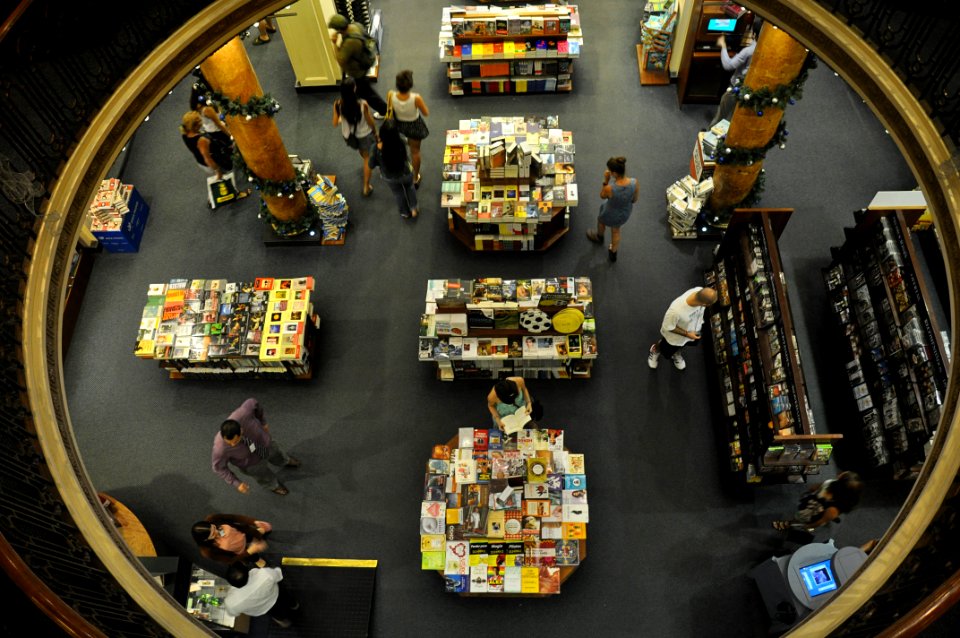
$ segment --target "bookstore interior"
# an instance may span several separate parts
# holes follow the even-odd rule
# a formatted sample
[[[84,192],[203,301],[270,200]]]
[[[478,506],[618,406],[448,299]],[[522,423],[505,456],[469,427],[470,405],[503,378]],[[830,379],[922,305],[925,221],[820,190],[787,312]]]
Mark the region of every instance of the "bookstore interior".
[[[950,351],[941,293],[944,279],[933,222],[918,191],[883,191],[850,221],[843,244],[826,249],[821,282],[832,313],[824,329],[841,365],[843,432],[818,431],[797,343],[794,292],[788,290],[778,242],[794,211],[750,206],[750,187],[732,202],[728,193],[740,187],[727,169],[751,165],[786,138],[782,125],[760,121],[795,101],[812,56],[808,55],[775,87],[738,87],[737,113],[699,132],[680,153],[691,169],[669,184],[644,186],[666,192],[659,215],[673,242],[716,246],[698,284],[716,289],[718,302],[706,309],[702,335],[710,405],[725,480],[748,486],[818,482],[822,467],[835,462],[834,448],[856,449],[860,473],[908,481],[916,477],[930,449],[947,386]],[[485,276],[472,276],[441,264],[425,283],[424,307],[409,312],[412,362],[413,324],[419,312],[418,357],[443,383],[520,377],[542,383],[584,385],[601,361],[598,339],[594,280],[585,274],[556,273],[546,253],[570,233],[572,216],[593,217],[579,206],[577,148],[591,140],[567,129],[542,95],[561,93],[576,101],[575,75],[590,72],[578,59],[599,49],[586,49],[579,6],[573,4],[512,6],[504,3],[443,8],[436,67],[417,72],[444,74],[449,101],[500,93],[516,95],[515,115],[469,115],[444,132],[439,192],[419,191],[443,213],[448,240],[471,252],[539,252],[545,267],[539,277],[517,277],[499,265],[478,266]],[[462,596],[555,596],[586,558],[588,508],[584,454],[567,450],[578,442],[563,430],[520,418],[503,431],[495,427],[459,427],[450,440],[441,432],[425,463],[419,527],[422,570],[441,574],[437,587]],[[157,277],[135,304],[144,304],[131,355],[159,366],[170,383],[194,380],[282,379],[299,384],[313,378],[321,347],[319,291],[326,283],[308,272],[292,277],[265,272],[246,282],[225,271]],[[715,104],[730,87],[713,44],[721,34],[735,47],[754,16],[732,2],[695,3],[700,15],[680,15],[680,1],[647,1],[636,38],[641,84],[676,84],[682,104]],[[137,253],[151,212],[138,188],[108,175],[90,206],[88,229],[99,252]],[[863,560],[820,545],[755,580],[773,579],[794,593],[790,603],[801,613],[822,605]],[[349,207],[333,176],[320,173],[309,160],[296,159],[296,186],[319,212],[315,223],[302,229],[329,252],[349,241]],[[212,576],[198,568],[188,610],[207,623],[224,624]],[[363,8],[366,28],[381,38],[385,24],[366,1],[336,4]],[[75,257],[70,288],[89,275],[88,248]],[[748,147],[740,130],[749,118],[768,134]],[[210,191],[210,209],[233,205],[237,193]],[[484,98],[476,97],[468,111],[482,111]],[[279,17],[283,31],[295,17]],[[63,322],[68,336],[75,318]]]

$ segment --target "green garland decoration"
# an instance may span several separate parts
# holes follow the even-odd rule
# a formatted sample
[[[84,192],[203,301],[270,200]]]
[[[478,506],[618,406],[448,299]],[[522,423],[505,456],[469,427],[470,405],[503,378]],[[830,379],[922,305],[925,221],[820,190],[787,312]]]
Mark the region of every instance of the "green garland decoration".
[[[750,191],[742,201],[733,206],[715,211],[706,208],[701,214],[702,220],[708,225],[724,227],[728,224],[735,208],[751,208],[755,206],[759,203],[765,188],[765,169],[761,169]],[[703,223],[698,220],[697,225]]]
[[[258,218],[265,220],[273,229],[276,234],[281,237],[292,237],[301,234],[310,230],[315,226],[320,218],[318,210],[311,198],[307,197],[307,209],[304,215],[300,219],[293,221],[282,221],[275,217],[269,210],[265,201],[261,198],[260,205],[260,210],[258,214]]]
[[[786,139],[789,134],[785,120],[781,120],[776,131],[767,144],[761,148],[742,148],[726,146],[725,136],[719,136],[715,151],[709,157],[721,165],[749,166],[764,159],[767,151],[776,146],[784,149],[786,145]]]
[[[240,152],[235,150],[232,157],[235,170],[239,170],[246,177],[246,181],[263,195],[278,197],[284,197],[294,198],[296,192],[307,189],[306,184],[308,180],[304,174],[298,170],[295,178],[288,180],[274,180],[260,177],[249,168]]]
[[[213,104],[223,115],[243,117],[248,121],[260,116],[273,117],[280,111],[280,105],[269,93],[249,98],[246,103],[240,103],[211,88],[202,78],[198,77],[193,88],[200,91],[204,94],[206,102]]]
[[[789,84],[779,85],[773,89],[766,87],[752,88],[743,83],[726,89],[736,95],[737,106],[755,111],[758,117],[763,115],[763,110],[767,108],[778,108],[782,110],[788,105],[792,105],[802,98],[802,91],[810,70],[817,67],[817,57],[812,53],[808,53],[799,73]]]

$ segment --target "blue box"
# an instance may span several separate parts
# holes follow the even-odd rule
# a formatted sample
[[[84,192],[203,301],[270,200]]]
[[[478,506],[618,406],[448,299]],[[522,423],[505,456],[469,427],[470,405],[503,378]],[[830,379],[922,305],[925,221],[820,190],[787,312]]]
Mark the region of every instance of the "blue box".
[[[134,187],[127,202],[129,210],[123,217],[123,221],[119,230],[113,231],[93,231],[93,234],[107,252],[138,252],[140,244],[147,219],[149,215],[149,208]]]

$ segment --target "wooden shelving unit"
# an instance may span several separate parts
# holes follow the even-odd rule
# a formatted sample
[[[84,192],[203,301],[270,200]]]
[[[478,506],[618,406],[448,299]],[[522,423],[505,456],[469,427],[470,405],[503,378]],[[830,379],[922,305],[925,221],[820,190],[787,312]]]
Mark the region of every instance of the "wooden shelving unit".
[[[576,5],[547,5],[536,6],[471,8],[451,7],[444,8],[439,42],[439,59],[447,64],[446,72],[450,95],[514,94],[535,93],[565,93],[573,90],[573,60],[579,57],[582,44],[579,15]]]
[[[719,301],[707,309],[706,318],[709,329],[704,331],[708,363],[714,377],[711,384],[716,405],[717,423],[722,424],[723,453],[734,476],[747,483],[767,481],[804,481],[807,474],[816,474],[831,456],[833,443],[843,435],[817,433],[809,407],[805,382],[796,345],[792,316],[777,241],[793,210],[789,209],[737,209],[718,248],[713,266],[705,272],[705,283],[718,291]]]

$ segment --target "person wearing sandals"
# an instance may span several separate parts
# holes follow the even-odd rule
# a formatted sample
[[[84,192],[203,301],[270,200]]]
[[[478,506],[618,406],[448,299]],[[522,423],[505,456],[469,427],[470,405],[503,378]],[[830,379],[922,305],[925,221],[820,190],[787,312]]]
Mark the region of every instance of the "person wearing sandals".
[[[275,33],[277,29],[273,20],[272,14],[270,14],[258,21],[255,25],[258,30],[258,37],[252,42],[253,46],[259,46],[270,42],[271,40],[269,34],[271,33]]]
[[[215,436],[212,452],[212,469],[217,475],[240,492],[246,494],[249,490],[249,485],[237,477],[230,465],[242,474],[252,477],[263,487],[284,496],[290,492],[279,480],[268,464],[297,469],[302,463],[286,453],[272,437],[265,419],[262,407],[256,399],[249,398],[221,424],[219,432]]]
[[[373,191],[370,181],[371,171],[368,160],[371,150],[377,141],[375,123],[366,101],[357,97],[356,90],[356,85],[353,79],[349,77],[344,77],[341,83],[341,97],[334,102],[333,126],[340,126],[345,142],[349,147],[357,150],[362,158],[363,170],[363,196],[369,196]]]
[[[397,128],[407,139],[410,150],[415,178],[415,185],[418,189],[421,179],[420,169],[421,163],[421,142],[429,135],[429,131],[423,118],[429,116],[429,110],[421,96],[411,90],[413,86],[413,72],[409,70],[403,70],[396,75],[396,91],[388,91],[387,100],[388,112],[387,117],[392,116],[396,120]]]
[[[383,121],[380,128],[379,141],[374,147],[369,160],[370,169],[379,167],[382,177],[394,194],[401,217],[406,218],[415,218],[419,215],[416,190],[414,184],[414,174],[406,140],[399,130],[398,122],[388,118]]]
[[[638,199],[639,189],[636,179],[625,177],[625,165],[626,159],[622,157],[611,157],[607,162],[607,169],[604,174],[603,185],[599,196],[606,201],[601,206],[596,230],[588,230],[586,234],[589,240],[599,244],[604,243],[605,229],[609,226],[611,230],[611,242],[608,247],[608,257],[611,262],[615,262],[621,235],[620,229],[628,220],[632,212],[633,205]]]
[[[779,531],[787,531],[793,528],[810,531],[832,522],[838,522],[840,514],[851,512],[859,501],[863,488],[863,483],[855,472],[845,471],[837,475],[836,479],[831,479],[810,488],[801,498],[798,510],[792,520],[777,520],[772,522],[773,528]]]

